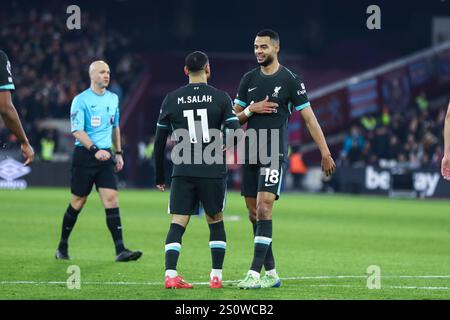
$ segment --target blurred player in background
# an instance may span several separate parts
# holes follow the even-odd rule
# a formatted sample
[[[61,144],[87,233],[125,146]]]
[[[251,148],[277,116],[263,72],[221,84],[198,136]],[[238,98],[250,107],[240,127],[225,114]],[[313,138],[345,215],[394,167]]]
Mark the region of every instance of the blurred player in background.
[[[34,159],[34,152],[27,138],[16,110],[13,104],[10,91],[15,90],[15,88],[11,70],[11,64],[6,54],[0,49],[0,114],[5,124],[13,133],[17,138],[20,143],[22,153],[25,159],[24,165],[29,165]]]
[[[444,128],[444,154],[441,165],[441,171],[442,175],[445,180],[450,180],[450,100],[449,103],[445,119]]]
[[[278,154],[270,154],[272,160],[276,156],[279,161],[271,160],[271,164],[263,164],[258,160],[257,164],[244,163],[241,193],[245,198],[254,233],[254,254],[252,263],[245,279],[238,284],[238,288],[249,289],[279,287],[281,282],[275,268],[275,263],[272,246],[272,212],[274,201],[279,199],[285,164],[288,154],[287,142],[289,137],[287,128],[290,115],[293,111],[300,111],[311,135],[318,146],[322,157],[322,169],[328,177],[335,169],[335,164],[332,158],[324,136],[310,105],[303,80],[278,62],[278,55],[280,48],[279,34],[272,30],[262,30],[257,34],[254,44],[254,51],[257,61],[260,66],[247,73],[242,77],[235,102],[234,109],[241,123],[248,122],[247,130],[252,129],[258,131],[265,129],[269,131],[267,135],[268,141],[258,140],[258,148],[271,145],[271,130],[278,131],[279,140],[274,142],[279,145]],[[261,100],[272,102],[278,106],[270,106],[252,103]],[[260,274],[263,264],[266,271],[265,277],[260,278]]]
[[[116,262],[123,262],[140,259],[142,251],[132,251],[125,248],[122,236],[122,229],[118,203],[117,178],[115,172],[122,170],[124,163],[122,156],[119,122],[119,103],[117,95],[107,90],[110,79],[110,68],[104,61],[94,61],[89,68],[89,74],[91,81],[90,87],[74,98],[71,107],[71,130],[76,140],[72,163],[72,170],[71,187],[72,197],[63,219],[61,238],[56,254],[57,259],[70,259],[68,252],[68,241],[70,234],[94,184],[99,194],[106,213],[106,222],[113,239],[116,251]],[[113,156],[111,148],[114,144],[115,156]]]
[[[168,136],[171,130],[183,129],[189,134],[185,137],[190,143],[190,163],[174,164],[173,169],[170,195],[169,212],[172,216],[170,226],[165,243],[165,288],[192,288],[191,284],[187,282],[177,272],[177,263],[181,248],[182,238],[191,216],[198,214],[199,202],[203,207],[210,232],[209,244],[212,258],[212,269],[210,275],[210,288],[222,288],[222,269],[226,247],[226,235],[224,227],[223,218],[226,190],[226,165],[225,160],[221,163],[206,164],[203,157],[203,152],[211,143],[219,143],[210,137],[210,129],[220,130],[224,124],[227,128],[237,129],[240,127],[238,118],[233,114],[232,101],[228,94],[207,84],[211,72],[208,58],[205,53],[197,51],[186,56],[184,71],[189,78],[189,84],[167,94],[162,104],[161,110],[157,125],[155,147],[156,183],[158,190],[165,191],[164,156],[164,150]],[[201,152],[201,163],[193,163],[192,159],[196,152]],[[221,147],[223,143],[219,141]],[[221,155],[223,151],[220,147]]]

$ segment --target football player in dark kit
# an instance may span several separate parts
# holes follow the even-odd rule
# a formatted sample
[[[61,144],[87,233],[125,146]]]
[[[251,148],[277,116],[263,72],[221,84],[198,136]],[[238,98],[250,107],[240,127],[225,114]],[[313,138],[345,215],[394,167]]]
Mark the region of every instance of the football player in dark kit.
[[[168,135],[172,130],[176,138],[177,144],[172,152],[172,160],[174,160],[174,152],[181,143],[187,144],[189,150],[183,150],[183,157],[188,156],[188,160],[175,163],[173,167],[170,200],[168,211],[172,216],[170,227],[166,238],[165,253],[165,288],[193,288],[176,271],[177,263],[181,248],[182,238],[191,215],[197,214],[199,202],[203,206],[210,231],[210,239],[209,243],[212,259],[212,270],[210,274],[210,288],[222,288],[222,269],[226,246],[226,237],[223,220],[223,213],[226,190],[226,164],[222,147],[224,140],[213,133],[221,132],[222,128],[239,129],[239,120],[233,112],[233,103],[228,94],[207,84],[211,72],[207,54],[197,51],[186,56],[184,71],[189,78],[189,84],[169,93],[163,101],[157,126],[155,145],[154,149],[156,168],[156,184],[159,190],[164,191],[165,187],[164,162],[164,150]],[[213,144],[218,148],[218,153],[220,160],[213,163],[206,161],[204,154]]]
[[[16,110],[13,104],[10,91],[15,90],[15,87],[11,70],[11,64],[6,54],[0,49],[0,114],[5,124],[13,133],[17,138],[20,143],[22,153],[25,159],[24,165],[29,165],[34,159],[34,152],[27,138]]]
[[[245,279],[238,283],[238,287],[242,289],[250,289],[280,287],[281,282],[275,268],[275,262],[272,250],[272,212],[274,201],[279,198],[284,170],[283,168],[288,155],[287,141],[288,123],[291,112],[300,111],[311,135],[318,146],[322,157],[321,163],[323,172],[328,176],[335,170],[335,166],[322,131],[312,110],[303,81],[295,74],[278,62],[278,55],[280,48],[280,42],[278,34],[272,30],[262,30],[257,34],[254,44],[254,52],[259,66],[246,74],[242,77],[235,102],[234,109],[241,123],[248,122],[247,130],[260,131],[265,128],[268,132],[266,142],[258,137],[258,149],[265,145],[270,155],[271,163],[262,163],[259,157],[255,165],[246,160],[243,169],[243,177],[241,193],[244,197],[249,213],[249,218],[253,225],[254,236],[254,254],[252,263]],[[277,108],[252,102],[261,100],[277,103]],[[277,141],[271,141],[272,131],[278,135]],[[263,264],[266,272],[265,276],[260,278],[260,274]],[[279,148],[272,149],[274,142]]]

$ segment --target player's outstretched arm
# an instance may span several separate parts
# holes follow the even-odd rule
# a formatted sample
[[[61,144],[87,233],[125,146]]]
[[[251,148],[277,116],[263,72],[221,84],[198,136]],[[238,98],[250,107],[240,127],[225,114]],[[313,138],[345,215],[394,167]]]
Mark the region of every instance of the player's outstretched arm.
[[[29,142],[24,131],[18,115],[16,110],[12,102],[11,95],[10,91],[0,91],[0,114],[5,124],[13,133],[18,139],[21,144],[21,148],[23,155],[25,159],[24,165],[29,165],[34,159],[34,151]]]
[[[450,101],[449,103],[444,124],[444,154],[441,165],[441,173],[444,179],[449,180],[450,180]]]
[[[304,119],[308,129],[312,137],[318,146],[321,154],[322,158],[321,164],[323,172],[328,176],[332,174],[336,168],[336,166],[330,152],[323,133],[321,128],[313,112],[311,107],[306,107],[300,111]]]
[[[278,103],[270,102],[268,101],[269,97],[267,95],[264,100],[250,104],[245,110],[241,105],[235,104],[233,108],[236,114],[239,119],[240,124],[246,123],[251,116],[255,113],[263,114],[268,113],[272,113],[276,112],[276,108],[278,107]]]
[[[156,133],[154,149],[155,167],[156,184],[157,188],[161,191],[165,191],[165,183],[164,160],[164,153],[166,145],[168,134],[169,136],[169,130],[158,127]]]

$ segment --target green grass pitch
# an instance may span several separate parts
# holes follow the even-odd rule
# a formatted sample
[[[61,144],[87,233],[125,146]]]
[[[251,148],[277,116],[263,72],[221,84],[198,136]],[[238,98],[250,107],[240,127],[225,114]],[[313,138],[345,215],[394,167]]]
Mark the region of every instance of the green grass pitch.
[[[242,278],[250,266],[253,248],[252,234],[243,199],[236,193],[228,193],[226,211],[227,251],[224,267],[225,288],[212,291],[207,284],[211,265],[208,243],[209,231],[204,218],[193,217],[184,236],[178,271],[189,281],[194,283],[194,290],[167,290],[163,288],[164,262],[164,242],[170,221],[167,211],[168,192],[125,190],[120,191],[120,203],[125,244],[130,248],[143,250],[144,256],[137,262],[115,263],[113,244],[105,222],[105,215],[97,194],[93,192],[78,220],[70,240],[70,253],[73,261],[66,262],[54,260],[54,252],[59,239],[62,217],[69,198],[69,189],[32,189],[24,191],[0,191],[0,299],[233,299],[423,299],[450,299],[450,205],[448,201],[417,200],[395,200],[384,198],[335,195],[284,194],[274,207],[274,221],[273,244],[278,273],[283,279],[282,288],[245,291],[236,288],[236,281]],[[68,265],[78,265],[81,271],[81,288],[71,290],[66,287]],[[381,268],[381,289],[367,289],[367,269],[371,264]]]

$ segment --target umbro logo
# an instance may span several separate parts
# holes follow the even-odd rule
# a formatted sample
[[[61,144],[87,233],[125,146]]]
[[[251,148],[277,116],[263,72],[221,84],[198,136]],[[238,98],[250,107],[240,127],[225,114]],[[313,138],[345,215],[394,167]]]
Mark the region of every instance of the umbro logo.
[[[22,163],[12,159],[7,159],[0,162],[0,178],[5,180],[0,180],[0,189],[24,189],[27,187],[27,183],[24,179],[15,180],[31,172],[31,170],[29,167],[25,167]]]
[[[253,87],[255,88],[250,88],[249,87],[248,92],[250,92],[256,89],[258,87]]]
[[[25,166],[21,163],[15,160],[11,159],[7,159],[5,160],[0,162],[0,177],[8,181],[12,181],[25,175],[29,173],[30,173],[31,169],[30,168]]]

